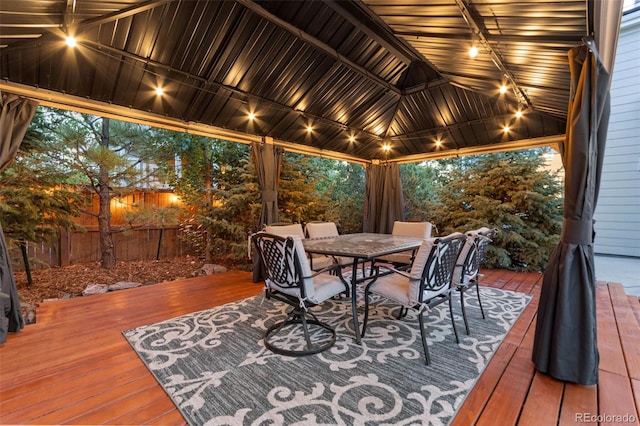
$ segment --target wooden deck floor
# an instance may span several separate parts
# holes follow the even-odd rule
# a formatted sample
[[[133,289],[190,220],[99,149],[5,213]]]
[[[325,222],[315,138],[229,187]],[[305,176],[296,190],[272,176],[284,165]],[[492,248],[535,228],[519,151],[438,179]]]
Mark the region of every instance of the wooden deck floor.
[[[201,277],[93,296],[45,303],[37,309],[37,323],[16,334],[11,334],[7,343],[0,347],[0,424],[185,424],[184,420],[169,398],[122,336],[121,331],[259,294],[263,286],[251,282],[251,274],[243,272],[230,272],[209,277]],[[638,298],[626,296],[621,285],[598,282],[598,337],[600,356],[600,383],[596,387],[567,384],[536,373],[530,360],[541,279],[539,274],[492,270],[486,272],[483,285],[531,293],[535,297],[505,339],[454,420],[453,425],[555,425],[576,424],[597,421],[601,424],[621,424],[622,416],[634,416],[629,424],[638,424],[640,400],[640,305]]]

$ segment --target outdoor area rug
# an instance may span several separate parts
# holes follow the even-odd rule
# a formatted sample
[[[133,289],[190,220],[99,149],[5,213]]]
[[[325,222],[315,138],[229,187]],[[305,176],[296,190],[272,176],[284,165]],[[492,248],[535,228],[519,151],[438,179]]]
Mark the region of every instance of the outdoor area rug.
[[[265,349],[262,338],[266,327],[282,318],[289,305],[259,296],[126,331],[124,335],[131,345],[169,395],[191,425],[304,425],[331,424],[335,425],[420,424],[445,425],[450,422],[504,337],[530,300],[530,295],[481,287],[483,305],[488,318],[482,319],[475,294],[466,294],[471,335],[465,334],[457,293],[454,299],[454,313],[461,341],[456,345],[446,303],[427,313],[427,327],[431,364],[425,364],[416,311],[411,310],[403,320],[396,319],[398,305],[374,299],[366,335],[359,346],[355,341],[349,299],[330,300],[313,309],[317,316],[335,327],[338,335],[335,346],[317,355],[296,358],[277,355]]]

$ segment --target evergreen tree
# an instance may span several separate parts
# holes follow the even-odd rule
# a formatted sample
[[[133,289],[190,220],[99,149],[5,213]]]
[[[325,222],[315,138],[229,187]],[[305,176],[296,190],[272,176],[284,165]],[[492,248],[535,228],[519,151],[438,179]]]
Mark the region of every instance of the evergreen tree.
[[[281,167],[278,189],[278,204],[280,212],[280,218],[282,222],[305,223],[309,221],[328,220],[334,220],[335,218],[327,216],[327,211],[330,204],[330,200],[325,193],[318,191],[318,187],[325,185],[326,173],[325,163],[316,158],[294,153],[285,153]]]
[[[102,267],[107,269],[115,267],[116,261],[112,234],[122,231],[111,226],[110,201],[116,195],[125,195],[147,181],[155,171],[139,167],[150,162],[157,163],[163,160],[158,155],[155,131],[146,126],[114,121],[107,119],[83,114],[44,108],[43,118],[50,137],[44,140],[42,148],[46,153],[46,158],[38,158],[37,167],[47,166],[61,173],[69,174],[69,181],[87,188],[99,197],[99,212],[83,211],[97,218],[98,224]]]
[[[494,227],[500,230],[486,254],[486,265],[494,267],[533,271],[542,271],[558,241],[562,223],[562,187],[554,173],[544,168],[543,149],[530,150],[484,155],[466,159],[463,165],[451,168],[448,175],[448,183],[440,188],[431,218],[443,235],[456,231],[463,232],[485,226]]]
[[[400,167],[401,178],[403,190],[405,220],[414,221],[432,221],[430,209],[432,204],[436,198],[436,192],[442,185],[442,180],[440,177],[440,167],[438,162],[429,161],[427,162],[402,164]]]
[[[338,223],[341,233],[353,233],[362,232],[363,226],[363,217],[365,197],[365,171],[363,166],[359,164],[329,160],[331,162],[330,166],[333,171],[328,177],[329,186],[326,191],[331,201],[326,215]]]
[[[27,242],[51,244],[59,233],[60,227],[70,231],[78,228],[72,218],[79,215],[81,200],[74,187],[68,184],[74,180],[71,172],[57,169],[49,158],[47,146],[51,134],[42,110],[38,109],[26,134],[23,142],[13,162],[0,173],[0,219],[7,239],[21,249],[25,268],[30,282],[30,268],[26,247]]]
[[[311,221],[334,221],[341,233],[361,232],[363,219],[364,195],[365,180],[364,169],[361,165],[317,157],[291,153],[286,153],[282,164],[279,188],[279,206],[281,213],[281,220],[286,221],[304,223]]]
[[[225,260],[234,263],[247,258],[247,235],[253,231],[255,221],[259,214],[260,202],[260,194],[254,170],[249,159],[249,146],[195,135],[173,132],[163,132],[167,144],[165,149],[180,160],[180,167],[165,170],[169,176],[169,181],[189,212],[189,216],[183,222],[183,228],[190,242],[205,258],[209,262]]]

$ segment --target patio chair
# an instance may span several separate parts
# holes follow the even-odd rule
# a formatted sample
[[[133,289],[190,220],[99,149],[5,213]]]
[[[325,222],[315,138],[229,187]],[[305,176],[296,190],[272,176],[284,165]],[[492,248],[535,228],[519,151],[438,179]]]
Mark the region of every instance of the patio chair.
[[[285,237],[290,236],[297,236],[304,240],[305,236],[305,231],[300,223],[273,223],[275,224],[266,225],[263,230],[268,233]],[[332,259],[325,257],[321,257],[314,259],[311,255],[307,255],[309,260],[310,264],[312,270],[320,270],[329,266],[333,263]]]
[[[366,331],[369,315],[370,295],[375,294],[401,304],[398,319],[403,318],[408,312],[408,308],[417,309],[421,337],[427,365],[431,364],[424,321],[425,312],[442,303],[447,302],[457,344],[459,340],[453,315],[451,298],[453,270],[460,252],[466,241],[466,236],[458,232],[445,237],[425,239],[417,253],[409,271],[404,271],[382,265],[375,266],[376,269],[381,268],[389,269],[392,273],[380,275],[365,287],[365,311],[362,332],[363,338]]]
[[[265,347],[275,353],[290,356],[301,356],[315,354],[330,348],[336,341],[336,332],[331,326],[321,321],[311,312],[310,308],[344,292],[348,293],[349,285],[340,274],[332,275],[326,272],[339,266],[332,265],[324,270],[312,273],[300,236],[281,236],[264,232],[260,232],[252,235],[252,240],[265,268],[265,299],[274,299],[290,305],[291,309],[285,319],[268,327],[264,335]],[[305,341],[301,341],[301,333]]]
[[[297,236],[304,240],[305,236],[304,231],[301,223],[273,223],[275,224],[265,225],[263,230],[268,233],[276,235],[285,236]]]
[[[471,288],[475,287],[482,318],[485,319],[485,314],[483,308],[479,290],[480,272],[480,267],[484,259],[485,250],[488,245],[497,232],[497,229],[483,227],[466,233],[467,240],[461,252],[456,265],[453,278],[454,289],[460,293],[460,302],[467,335],[471,334],[470,333],[464,300],[464,293]]]
[[[305,235],[309,238],[316,238],[338,236],[339,234],[336,224],[333,222],[326,222],[314,221],[312,222],[308,222],[305,227]],[[326,266],[331,263],[335,263],[341,266],[347,266],[352,265],[352,258],[331,256],[316,254],[312,254],[311,259],[312,263],[314,266],[319,263]]]
[[[392,235],[403,236],[418,237],[426,239],[431,238],[433,225],[429,222],[413,222],[395,221],[392,231]],[[383,256],[375,259],[375,261],[381,261],[393,264],[396,269],[405,269],[409,268],[415,255],[415,250],[410,250]]]

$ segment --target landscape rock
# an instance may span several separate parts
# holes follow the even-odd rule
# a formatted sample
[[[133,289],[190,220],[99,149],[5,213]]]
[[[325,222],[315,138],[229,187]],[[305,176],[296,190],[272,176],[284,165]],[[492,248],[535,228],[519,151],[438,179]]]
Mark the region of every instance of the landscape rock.
[[[225,266],[214,264],[204,264],[201,268],[193,272],[192,276],[202,276],[211,275],[219,273],[227,272],[227,268]]]
[[[26,325],[32,324],[36,323],[36,309],[34,305],[25,302],[21,302],[20,305],[22,315]]]
[[[109,285],[108,287],[108,291],[113,291],[131,288],[134,288],[142,286],[142,283],[136,282],[131,282],[121,281],[114,284]]]
[[[86,286],[86,287],[82,292],[82,296],[90,295],[106,293],[108,291],[108,287],[104,285],[96,284],[90,284]]]

